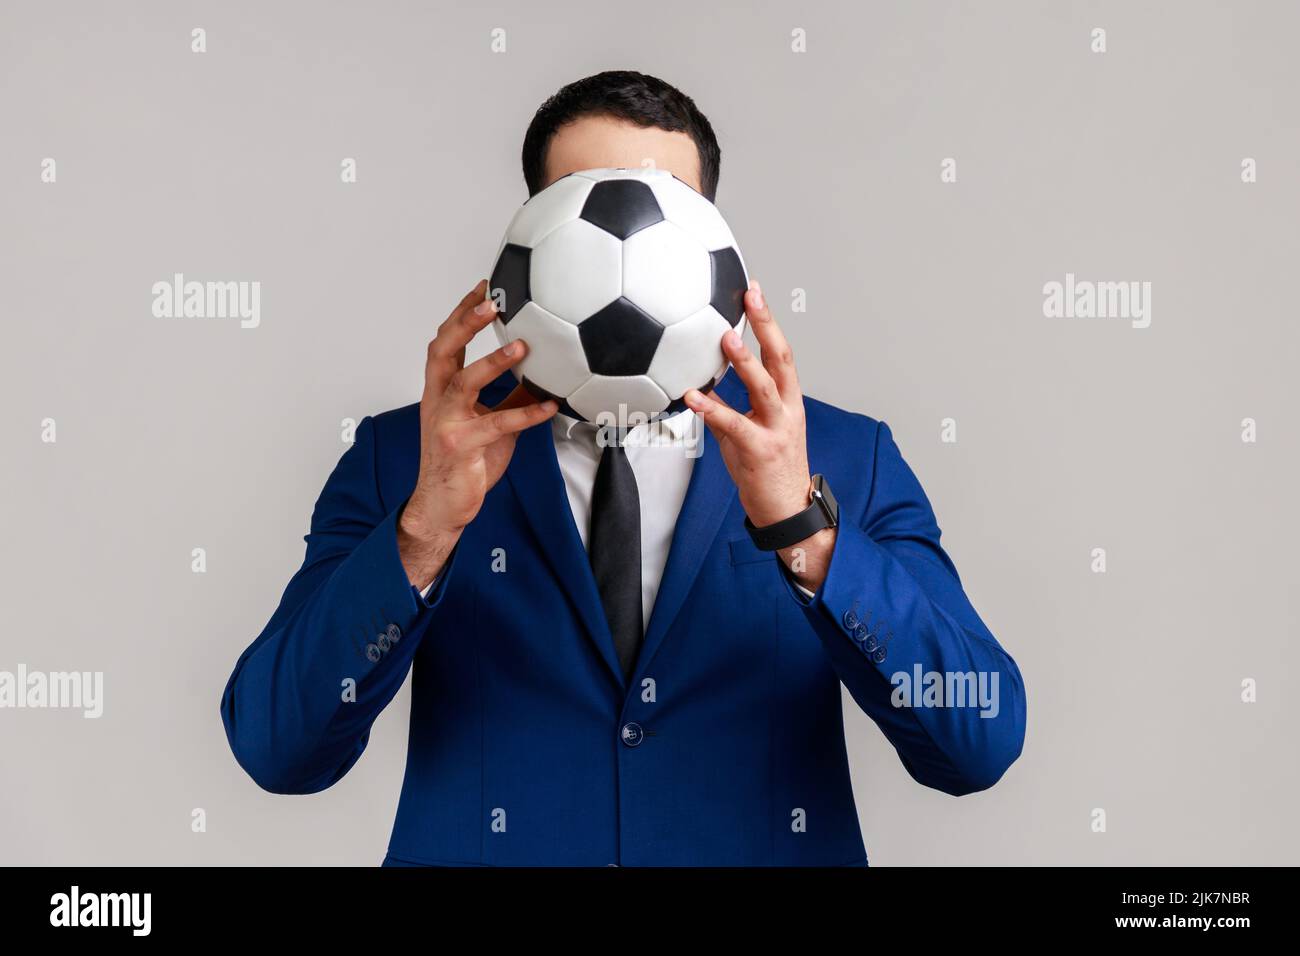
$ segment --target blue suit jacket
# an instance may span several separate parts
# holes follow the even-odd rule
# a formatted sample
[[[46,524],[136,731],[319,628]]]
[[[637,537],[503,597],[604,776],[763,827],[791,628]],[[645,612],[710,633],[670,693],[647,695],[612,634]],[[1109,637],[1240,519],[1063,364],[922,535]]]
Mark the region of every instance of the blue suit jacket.
[[[807,399],[807,433],[811,468],[826,475],[839,501],[841,521],[827,578],[811,601],[792,587],[777,558],[750,543],[734,486],[710,433],[696,461],[632,681],[624,682],[584,548],[573,520],[547,422],[522,433],[505,476],[490,492],[426,601],[410,586],[399,558],[394,524],[418,477],[418,405],[364,418],[315,505],[305,558],[264,631],[241,655],[221,699],[221,713],[235,758],[260,786],[275,793],[316,793],[340,779],[362,755],[374,720],[414,668],[407,768],[386,864],[840,865],[866,863],[842,730],[841,682],[892,743],[909,773],[920,783],[956,795],[989,788],[1020,754],[1026,711],[1020,674],[964,595],[927,499],[883,423]],[[890,701],[896,672],[997,675],[998,715],[982,718],[979,706],[901,707]],[[728,403],[748,409],[745,388],[731,371],[717,388]],[[507,372],[482,395],[492,405],[515,384]],[[355,701],[343,700],[347,679],[355,680]]]

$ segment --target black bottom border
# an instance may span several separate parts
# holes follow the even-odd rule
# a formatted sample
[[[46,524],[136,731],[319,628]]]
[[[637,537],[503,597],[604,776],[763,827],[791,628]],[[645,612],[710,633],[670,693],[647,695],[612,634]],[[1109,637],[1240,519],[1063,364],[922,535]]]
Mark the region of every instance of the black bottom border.
[[[0,914],[6,938],[74,936],[82,943],[117,940],[328,943],[399,933],[434,933],[431,939],[450,943],[447,933],[486,930],[485,943],[519,931],[537,941],[585,936],[608,921],[639,931],[760,936],[781,926],[795,932],[825,931],[862,933],[860,942],[966,940],[974,943],[1033,938],[1045,930],[1081,940],[1100,936],[1185,942],[1204,940],[1220,945],[1256,932],[1286,928],[1284,909],[1296,882],[1295,868],[1070,868],[670,869],[132,868],[5,868]],[[144,895],[148,893],[148,933],[143,935]],[[88,921],[118,922],[117,926],[69,925]]]

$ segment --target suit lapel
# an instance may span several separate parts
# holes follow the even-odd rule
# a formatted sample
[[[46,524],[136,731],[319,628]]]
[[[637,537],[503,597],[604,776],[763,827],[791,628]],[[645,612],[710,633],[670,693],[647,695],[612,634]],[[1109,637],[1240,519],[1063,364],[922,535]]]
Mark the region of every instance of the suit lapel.
[[[573,603],[587,631],[618,686],[626,686],[586,551],[573,520],[549,422],[522,431],[505,475],[556,578]],[[702,455],[696,460],[677,522],[667,562],[634,673],[638,674],[649,665],[685,601],[737,492],[712,433],[703,425]],[[748,394],[731,369],[717,385],[717,393],[741,414],[749,410]]]
[[[520,432],[506,476],[525,513],[541,551],[551,565],[553,573],[573,603],[587,631],[618,685],[622,687],[624,682],[615,647],[585,549],[575,525],[555,450],[550,421]]]
[[[639,674],[649,665],[677,615],[697,576],[736,494],[736,489],[711,431],[701,423],[704,433],[701,457],[696,460],[675,528],[669,555],[634,674]],[[730,368],[717,387],[718,394],[741,414],[749,410],[748,393]]]

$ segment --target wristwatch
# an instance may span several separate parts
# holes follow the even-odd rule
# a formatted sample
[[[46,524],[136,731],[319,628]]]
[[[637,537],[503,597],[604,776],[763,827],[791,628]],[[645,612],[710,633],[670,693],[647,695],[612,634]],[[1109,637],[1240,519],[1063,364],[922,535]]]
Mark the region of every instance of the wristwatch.
[[[835,528],[838,524],[838,505],[823,475],[817,474],[812,477],[811,503],[806,509],[786,519],[761,528],[757,527],[746,516],[744,524],[756,546],[762,551],[775,551],[797,543],[826,528]]]

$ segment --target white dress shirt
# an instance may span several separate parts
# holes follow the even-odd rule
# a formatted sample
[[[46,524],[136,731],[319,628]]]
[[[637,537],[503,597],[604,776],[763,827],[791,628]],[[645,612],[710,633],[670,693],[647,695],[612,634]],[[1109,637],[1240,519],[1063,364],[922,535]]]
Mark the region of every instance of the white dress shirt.
[[[648,624],[666,564],[676,523],[688,486],[695,459],[703,448],[702,424],[690,409],[671,417],[637,425],[628,431],[623,444],[636,481],[640,508],[642,607],[643,628]],[[588,542],[594,484],[604,445],[597,442],[598,427],[557,413],[552,419],[552,428],[558,461],[574,519],[585,549]]]
[[[637,483],[641,522],[642,616],[643,628],[648,624],[664,572],[675,529],[695,461],[703,449],[703,423],[691,410],[630,428],[623,443]],[[598,442],[599,427],[558,413],[551,420],[554,445],[575,524],[585,549],[588,539],[594,483],[604,446]],[[796,583],[795,587],[810,598],[813,592]],[[422,592],[426,599],[437,580]]]

